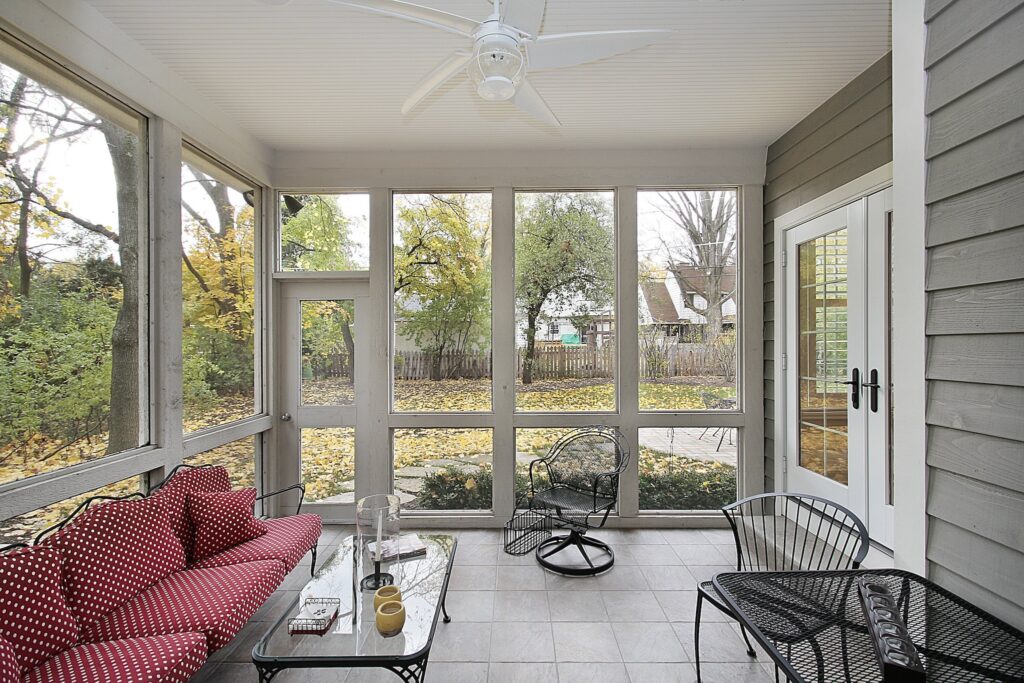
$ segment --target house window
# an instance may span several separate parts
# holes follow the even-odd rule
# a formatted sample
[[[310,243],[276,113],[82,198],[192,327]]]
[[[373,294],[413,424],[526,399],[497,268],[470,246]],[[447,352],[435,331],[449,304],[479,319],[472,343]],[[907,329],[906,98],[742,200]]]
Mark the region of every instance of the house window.
[[[262,288],[257,283],[256,243],[259,230],[259,193],[255,185],[187,146],[183,151],[181,199],[182,203],[182,253],[184,432],[189,433],[249,417],[259,412],[256,370],[257,297]]]
[[[560,327],[558,322],[550,322],[548,325],[548,335],[553,338],[557,337],[560,331]]]
[[[587,192],[520,192],[516,194],[515,239],[515,279],[517,360],[516,409],[524,412],[579,411],[615,411],[616,356],[613,339],[615,288],[615,248],[614,191]],[[567,319],[576,332],[561,345],[538,343],[538,324],[545,319]],[[589,328],[597,318],[607,322],[606,343],[600,348],[582,343],[579,334]]]
[[[184,458],[184,462],[190,465],[210,465],[226,467],[234,487],[252,487],[256,485],[256,458],[260,445],[261,439],[260,434],[235,440],[195,455]]]
[[[397,412],[474,412],[491,410],[491,193],[396,193],[393,197],[393,374],[394,380],[393,409]]]
[[[648,511],[677,510],[716,510],[735,501],[737,492],[737,429],[731,427],[659,428],[639,429],[639,508]]]
[[[702,189],[698,190],[663,190],[638,192],[638,241],[639,361],[639,401],[641,410],[736,410],[738,357],[737,332],[738,310],[737,193],[736,189]]]
[[[403,507],[410,510],[492,510],[493,490],[493,446],[492,429],[439,429],[393,429],[394,490],[403,500]]]
[[[0,296],[0,484],[32,477],[148,444],[147,253],[148,179],[145,119],[52,65],[0,40]]]
[[[280,269],[284,271],[364,271],[369,269],[369,194],[362,193],[325,194],[281,193],[279,202],[280,222],[279,248]]]

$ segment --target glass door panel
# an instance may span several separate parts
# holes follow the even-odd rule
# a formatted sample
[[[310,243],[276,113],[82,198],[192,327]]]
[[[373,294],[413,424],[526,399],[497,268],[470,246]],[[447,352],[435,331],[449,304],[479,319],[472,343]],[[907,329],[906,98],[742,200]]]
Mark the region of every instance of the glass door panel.
[[[331,301],[313,300],[301,301],[301,371],[300,392],[302,405],[354,405],[355,335],[355,303],[352,299]]]

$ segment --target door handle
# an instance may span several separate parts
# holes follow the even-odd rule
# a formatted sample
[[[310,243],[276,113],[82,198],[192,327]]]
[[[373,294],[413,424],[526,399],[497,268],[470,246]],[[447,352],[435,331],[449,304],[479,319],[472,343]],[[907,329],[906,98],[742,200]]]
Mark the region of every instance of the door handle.
[[[870,408],[871,412],[878,413],[878,402],[880,386],[878,379],[878,369],[871,369],[869,378],[870,382],[864,382],[862,386],[870,389]]]
[[[852,407],[855,409],[859,409],[860,405],[860,373],[859,369],[855,368],[851,372],[851,380],[842,382],[842,384],[851,386],[851,394],[850,398]]]

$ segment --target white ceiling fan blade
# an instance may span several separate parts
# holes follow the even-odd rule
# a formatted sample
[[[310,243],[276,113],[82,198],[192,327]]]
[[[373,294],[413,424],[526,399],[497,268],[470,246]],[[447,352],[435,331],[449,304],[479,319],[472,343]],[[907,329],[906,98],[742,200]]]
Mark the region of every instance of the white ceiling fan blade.
[[[466,37],[471,37],[479,26],[479,22],[468,18],[435,9],[397,0],[329,0],[334,3],[410,21],[457,34]]]
[[[546,7],[547,0],[504,0],[501,19],[503,23],[531,36],[538,36]]]
[[[457,51],[448,57],[420,82],[416,89],[406,100],[402,108],[402,115],[407,114],[431,93],[463,69],[471,57],[472,52]]]
[[[541,35],[535,40],[526,43],[530,70],[569,67],[628,52],[663,40],[672,34],[671,30],[652,29],[646,30],[603,31]]]
[[[540,120],[553,126],[560,127],[561,123],[541,96],[525,78],[517,87],[517,91],[512,102],[521,110]]]

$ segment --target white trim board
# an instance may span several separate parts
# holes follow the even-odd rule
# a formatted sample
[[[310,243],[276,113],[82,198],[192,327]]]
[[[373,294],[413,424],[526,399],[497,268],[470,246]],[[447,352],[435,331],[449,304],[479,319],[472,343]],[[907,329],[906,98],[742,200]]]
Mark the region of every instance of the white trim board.
[[[783,253],[786,243],[785,232],[817,217],[892,185],[893,181],[893,163],[888,163],[774,219],[774,252],[773,256],[775,317],[773,328],[773,337],[775,345],[773,379],[775,388],[774,433],[774,477],[776,490],[783,490],[785,482],[783,463],[787,443],[786,422],[786,375],[781,358],[786,329],[786,304],[785,275],[783,271]]]
[[[853,180],[778,217],[774,221],[776,243],[782,232],[838,208],[855,200],[891,186],[893,182],[893,164],[890,162]]]

